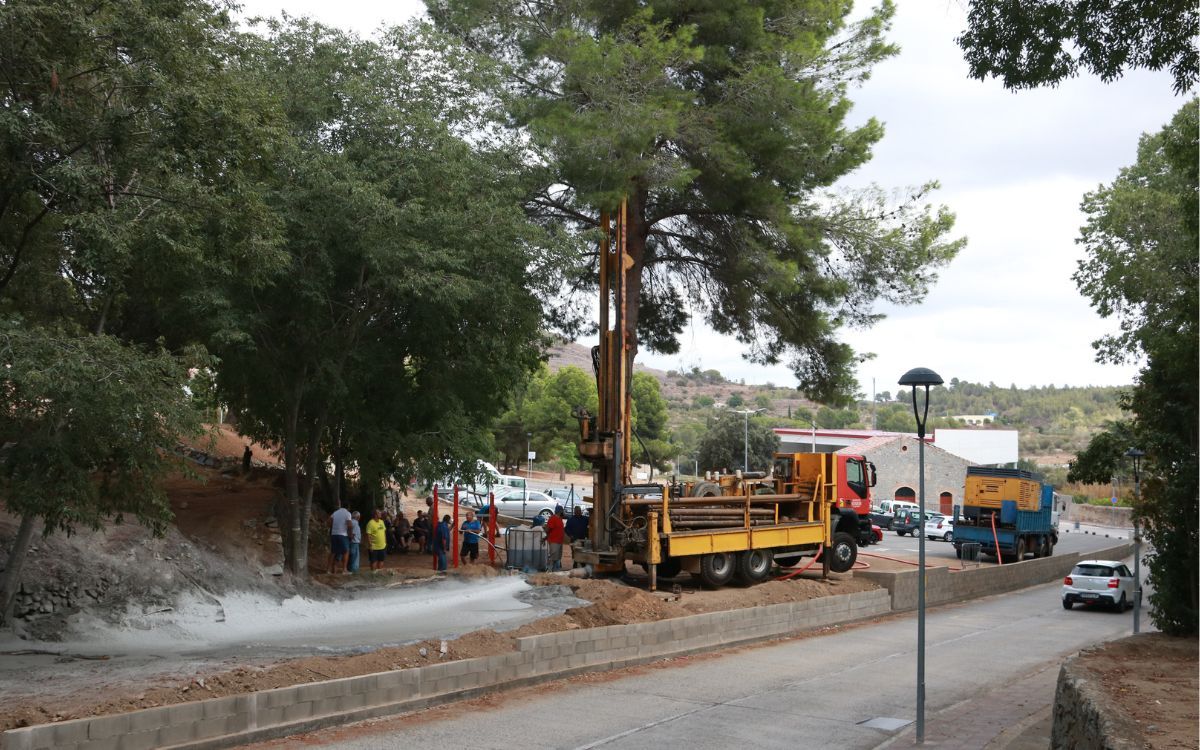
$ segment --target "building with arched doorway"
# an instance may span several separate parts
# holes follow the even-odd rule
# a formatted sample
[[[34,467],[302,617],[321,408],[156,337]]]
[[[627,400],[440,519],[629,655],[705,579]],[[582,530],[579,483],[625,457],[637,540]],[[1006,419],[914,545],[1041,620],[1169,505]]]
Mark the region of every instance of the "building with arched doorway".
[[[918,440],[915,436],[901,435],[886,435],[863,440],[842,448],[837,452],[861,455],[876,466],[877,483],[873,490],[874,505],[884,499],[898,499],[917,503],[919,462]],[[925,450],[925,507],[933,511],[951,512],[954,505],[960,504],[965,488],[966,468],[977,464],[927,443]]]

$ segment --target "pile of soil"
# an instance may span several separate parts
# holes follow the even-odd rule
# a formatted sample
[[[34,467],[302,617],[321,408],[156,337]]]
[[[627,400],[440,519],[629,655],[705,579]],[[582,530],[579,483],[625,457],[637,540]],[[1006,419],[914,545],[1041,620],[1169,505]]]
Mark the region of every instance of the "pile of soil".
[[[1200,723],[1200,681],[1197,676],[1198,644],[1196,637],[1173,637],[1158,633],[1147,633],[1106,643],[1080,653],[1075,663],[1081,673],[1090,673],[1106,697],[1105,711],[1111,716],[1121,716],[1132,734],[1141,736],[1147,748],[1161,749],[1198,748],[1197,728]]]

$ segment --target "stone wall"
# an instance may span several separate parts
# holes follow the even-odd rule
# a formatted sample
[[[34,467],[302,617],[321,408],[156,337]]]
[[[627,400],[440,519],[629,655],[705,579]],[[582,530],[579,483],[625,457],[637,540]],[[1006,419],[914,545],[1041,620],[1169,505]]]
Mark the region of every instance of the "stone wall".
[[[918,440],[914,437],[901,436],[875,448],[864,448],[863,455],[877,467],[877,485],[872,490],[876,505],[880,500],[893,498],[896,490],[901,487],[909,487],[915,492],[919,490],[918,475],[919,461]],[[973,464],[969,461],[932,445],[926,445],[925,455],[926,473],[926,507],[937,511],[940,493],[949,491],[953,496],[955,504],[961,504],[965,488],[966,469]]]
[[[1066,513],[1060,520],[1060,524],[1066,521],[1073,522],[1077,521],[1084,524],[1128,528],[1132,526],[1131,514],[1133,508],[1106,506],[1102,506],[1068,503]]]
[[[1109,699],[1094,684],[1089,673],[1079,668],[1077,658],[1072,656],[1061,667],[1056,691],[1051,739],[1051,750],[1139,750],[1146,746],[1138,728],[1130,723],[1120,706],[1107,705]]]

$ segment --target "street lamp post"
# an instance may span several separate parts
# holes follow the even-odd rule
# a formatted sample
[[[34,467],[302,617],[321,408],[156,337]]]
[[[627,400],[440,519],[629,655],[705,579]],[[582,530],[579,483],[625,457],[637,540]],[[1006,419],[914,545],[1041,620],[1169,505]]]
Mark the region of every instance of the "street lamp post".
[[[754,410],[739,410],[735,412],[744,416],[744,453],[743,472],[749,472],[748,461],[748,424],[749,416],[753,414],[757,414],[766,410],[761,408]]]
[[[1135,594],[1133,608],[1133,633],[1137,635],[1140,631],[1140,605],[1142,593],[1140,574],[1140,531],[1138,526],[1137,515],[1140,503],[1140,462],[1145,453],[1137,448],[1130,448],[1124,455],[1132,459],[1134,483],[1134,507],[1132,515],[1133,523]]]
[[[938,374],[927,368],[913,368],[903,375],[898,385],[912,387],[912,403],[917,425],[919,456],[919,523],[923,525],[925,518],[925,500],[924,451],[930,387],[945,382]],[[916,723],[916,742],[921,745],[924,741],[925,663],[925,581],[926,577],[925,556],[925,535],[922,527],[918,530],[919,544],[918,613],[917,676]],[[923,411],[917,408],[917,389],[924,386],[925,394]]]

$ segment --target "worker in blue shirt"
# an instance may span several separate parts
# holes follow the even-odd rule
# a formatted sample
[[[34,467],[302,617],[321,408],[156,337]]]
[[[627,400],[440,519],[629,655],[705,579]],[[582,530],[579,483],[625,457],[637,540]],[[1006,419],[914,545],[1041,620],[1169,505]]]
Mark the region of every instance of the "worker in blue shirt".
[[[482,530],[482,524],[476,517],[473,511],[468,510],[466,520],[460,525],[463,533],[463,540],[459,556],[465,561],[474,562],[478,560],[479,552],[479,535]]]
[[[433,549],[437,558],[438,572],[444,572],[448,569],[447,558],[447,554],[451,547],[451,516],[447,514],[442,519],[437,525],[434,535],[433,544]]]

